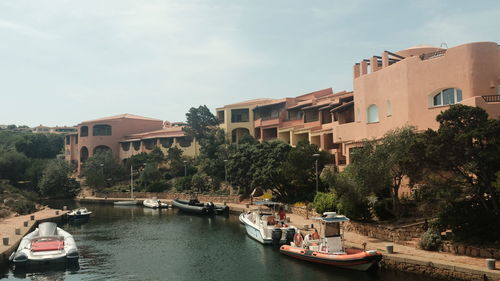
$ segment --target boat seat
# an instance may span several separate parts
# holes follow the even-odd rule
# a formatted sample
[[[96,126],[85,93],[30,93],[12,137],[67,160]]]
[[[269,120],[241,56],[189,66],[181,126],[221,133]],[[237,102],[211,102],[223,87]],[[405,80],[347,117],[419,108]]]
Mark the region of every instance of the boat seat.
[[[46,251],[50,251],[59,250],[63,248],[64,248],[64,241],[62,240],[52,240],[50,241],[36,241],[32,242],[31,246],[31,250],[35,252]]]

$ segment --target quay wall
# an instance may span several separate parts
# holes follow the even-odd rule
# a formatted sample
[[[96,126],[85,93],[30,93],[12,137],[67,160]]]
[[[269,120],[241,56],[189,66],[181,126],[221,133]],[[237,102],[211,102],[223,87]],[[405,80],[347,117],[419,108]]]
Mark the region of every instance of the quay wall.
[[[146,192],[134,192],[134,198],[151,198],[155,197],[159,199],[163,199],[172,200],[177,198],[187,200],[191,198],[192,194],[181,193],[159,192],[160,193]],[[200,201],[209,202],[217,202],[238,203],[241,201],[241,197],[238,195],[206,195],[200,194],[196,196]],[[97,192],[94,197],[103,198],[130,198],[130,193],[126,192],[121,192],[101,193]]]
[[[425,222],[419,222],[401,226],[389,226],[378,224],[362,222],[349,221],[344,224],[344,229],[347,231],[354,232],[366,236],[383,240],[395,242],[400,242],[409,241],[415,238],[420,238],[425,231]]]
[[[500,261],[500,248],[486,247],[482,247],[471,245],[467,245],[459,243],[453,243],[445,240],[441,247],[441,251],[451,253],[457,255],[464,255],[473,257],[488,258],[492,258]]]

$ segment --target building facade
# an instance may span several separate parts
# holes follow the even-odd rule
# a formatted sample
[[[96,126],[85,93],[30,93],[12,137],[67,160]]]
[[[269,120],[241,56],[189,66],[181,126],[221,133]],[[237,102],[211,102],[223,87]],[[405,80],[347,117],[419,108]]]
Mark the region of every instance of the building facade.
[[[498,118],[500,114],[500,46],[493,42],[476,42],[462,45],[447,49],[428,46],[417,46],[393,53],[388,51],[355,64],[353,68],[353,92],[342,92],[334,93],[331,88],[322,90],[296,97],[273,100],[260,100],[248,107],[249,117],[246,121],[245,127],[251,135],[262,141],[276,139],[282,140],[294,146],[301,140],[307,140],[332,155],[332,159],[340,168],[350,162],[350,153],[366,139],[379,139],[390,130],[408,125],[414,126],[420,131],[430,128],[437,129],[436,116],[453,104],[461,104],[480,107],[486,110],[491,118]],[[225,118],[222,127],[231,135],[238,135],[232,120]],[[224,116],[234,105],[217,108],[217,116]],[[238,141],[234,136],[231,141]]]
[[[87,159],[99,151],[106,150],[110,150],[115,156],[121,160],[128,158],[133,155],[143,152],[148,152],[156,146],[163,150],[167,149],[166,143],[172,142],[172,144],[182,149],[186,156],[195,156],[198,150],[196,142],[186,140],[182,128],[182,124],[165,122],[161,120],[128,114],[113,116],[89,121],[85,121],[77,125],[77,133],[68,134],[65,139],[65,159],[76,164],[79,173],[82,166]]]

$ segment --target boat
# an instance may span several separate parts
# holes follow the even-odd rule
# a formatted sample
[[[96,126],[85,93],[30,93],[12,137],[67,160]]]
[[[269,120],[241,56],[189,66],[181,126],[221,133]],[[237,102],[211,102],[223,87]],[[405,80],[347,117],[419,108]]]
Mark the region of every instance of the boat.
[[[33,265],[50,262],[77,262],[79,258],[79,253],[74,239],[72,235],[57,226],[57,224],[52,222],[43,222],[32,232],[26,235],[21,241],[16,252],[12,253],[10,259],[16,267],[33,264]]]
[[[276,246],[283,244],[289,244],[297,231],[297,228],[277,221],[276,213],[274,209],[267,208],[265,209],[260,208],[258,209],[242,213],[239,217],[240,222],[244,224],[246,229],[247,235],[263,244],[272,244]],[[272,205],[274,206],[282,204],[276,202],[266,201],[262,203],[256,202],[257,205],[265,205],[267,206]]]
[[[89,219],[92,212],[87,209],[88,208],[82,207],[73,210],[67,214],[68,218],[71,219],[75,220],[82,219]]]
[[[113,203],[114,205],[123,206],[134,206],[138,205],[137,201],[133,200],[129,200],[127,201],[116,201]]]
[[[196,199],[185,200],[177,199],[172,200],[172,206],[178,208],[183,211],[198,214],[206,214],[210,215],[215,214],[227,214],[229,211],[229,207],[225,205],[216,205],[212,202],[204,203],[201,202]]]
[[[143,205],[146,207],[155,209],[163,208],[167,208],[170,206],[166,203],[162,203],[160,200],[156,199],[147,199],[143,201]]]
[[[341,232],[341,223],[350,220],[342,215],[338,215],[334,212],[325,212],[321,218],[315,218],[319,221],[320,229],[319,233],[315,230],[304,237],[298,231],[294,236],[293,242],[289,245],[284,245],[280,247],[280,252],[291,257],[311,262],[329,265],[331,266],[362,271],[365,271],[378,264],[382,258],[381,252],[373,250],[345,249],[343,245],[343,235]]]

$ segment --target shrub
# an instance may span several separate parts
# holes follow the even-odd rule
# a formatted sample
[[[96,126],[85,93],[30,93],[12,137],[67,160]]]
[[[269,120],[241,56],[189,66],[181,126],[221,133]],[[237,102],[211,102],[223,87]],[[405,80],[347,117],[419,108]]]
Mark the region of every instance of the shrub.
[[[436,251],[438,250],[440,245],[441,245],[441,238],[439,232],[434,228],[430,228],[424,233],[423,233],[419,242],[419,245],[422,249],[432,251]]]
[[[147,192],[162,192],[166,190],[170,189],[170,184],[165,180],[160,180],[152,183],[147,186],[146,189]]]
[[[174,181],[174,186],[177,191],[180,192],[191,189],[191,176],[187,176],[187,177],[176,178]]]
[[[9,216],[10,215],[10,211],[6,209],[0,209],[0,218],[5,218]]]
[[[318,192],[315,197],[313,205],[317,213],[321,214],[325,212],[332,211],[336,211],[337,209],[337,199],[335,194],[333,193],[326,193]]]
[[[389,210],[393,209],[392,208],[392,199],[390,198],[383,198],[385,199],[377,200],[373,205],[373,210],[375,214],[379,220],[386,220],[395,218],[395,217]]]
[[[21,199],[21,200],[10,201],[6,204],[10,209],[16,212],[21,215],[24,215],[32,213],[36,211],[36,207],[34,203],[30,201]]]

